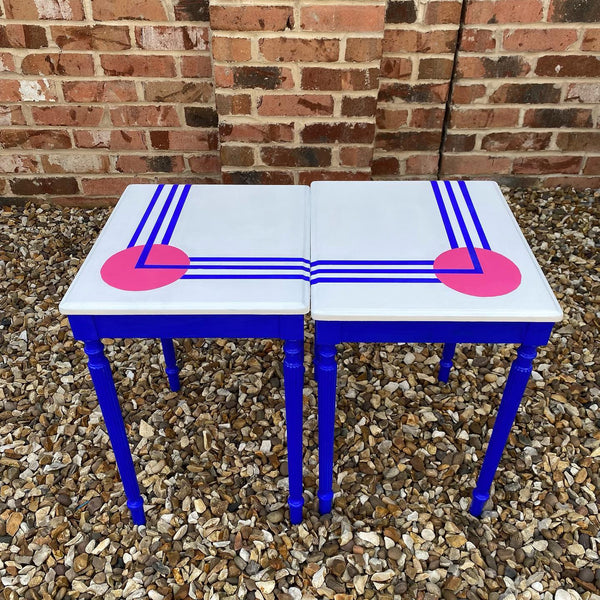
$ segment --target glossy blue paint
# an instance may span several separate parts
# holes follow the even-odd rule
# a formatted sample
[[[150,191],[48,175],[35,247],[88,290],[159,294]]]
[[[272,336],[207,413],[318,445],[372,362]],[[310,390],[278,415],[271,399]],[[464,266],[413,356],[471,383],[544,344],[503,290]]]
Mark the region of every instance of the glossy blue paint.
[[[143,505],[110,366],[103,352],[102,338],[160,338],[165,358],[166,370],[171,388],[176,392],[179,388],[179,382],[173,338],[183,337],[204,338],[224,337],[247,338],[280,338],[284,340],[284,377],[288,444],[289,502],[291,522],[298,523],[302,520],[303,495],[302,468],[302,413],[304,316],[300,315],[70,315],[69,319],[75,338],[84,341],[90,371],[114,452],[133,520],[138,526],[145,523]]]
[[[318,493],[320,512],[325,513],[331,510],[333,496],[332,485],[336,382],[335,344],[347,342],[426,343],[445,343],[440,369],[440,380],[446,381],[451,367],[456,343],[513,343],[521,345],[508,377],[502,399],[473,496],[470,513],[479,517],[489,497],[489,491],[532,369],[532,362],[536,355],[536,347],[547,343],[554,323],[506,322],[463,322],[445,321],[439,322],[391,321],[316,321],[315,345],[316,367],[318,383],[319,441],[319,489]]]

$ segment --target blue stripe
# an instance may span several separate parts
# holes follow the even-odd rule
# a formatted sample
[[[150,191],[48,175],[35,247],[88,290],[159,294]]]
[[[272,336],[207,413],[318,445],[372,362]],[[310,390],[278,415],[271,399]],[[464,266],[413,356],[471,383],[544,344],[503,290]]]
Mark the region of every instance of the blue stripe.
[[[311,271],[308,267],[300,265],[224,265],[174,265],[152,264],[144,264],[139,268],[162,269],[176,269],[199,270],[287,270],[291,271],[296,270],[307,272]]]
[[[312,268],[322,265],[434,265],[434,260],[319,260],[311,263]]]
[[[459,181],[458,183],[468,208],[482,245],[484,249],[490,249],[490,246],[486,237],[482,226],[474,206],[466,184],[464,181]]]
[[[276,280],[299,279],[309,281],[309,276],[300,274],[262,275],[240,275],[234,274],[228,275],[218,274],[211,275],[209,274],[203,275],[183,275],[180,279],[246,279],[250,280],[255,279],[272,279]]]
[[[447,273],[454,274],[473,274],[478,272],[473,269],[318,269],[312,272],[312,276],[323,273],[346,273],[350,274],[357,273],[394,273],[429,274]]]
[[[162,244],[168,245],[172,236],[173,232],[182,210],[188,195],[191,188],[191,184],[189,184],[184,186],[184,187],[179,200],[166,231],[163,237]]]
[[[158,218],[148,240],[145,245],[136,264],[136,268],[142,267],[147,259],[153,245],[167,213],[178,186],[174,185],[171,190],[160,213]]]
[[[153,209],[155,204],[161,193],[164,186],[164,184],[160,184],[155,191],[151,200],[136,230],[133,236],[128,245],[128,248],[134,246],[138,239]]]
[[[476,269],[475,273],[482,273],[483,271],[473,245],[466,225],[463,217],[461,213],[450,181],[444,181],[448,193],[465,242],[467,248],[474,267]]]
[[[451,248],[457,248],[458,244],[447,212],[439,186],[438,181],[430,181],[437,202],[440,213],[449,241]]]
[[[301,262],[306,264],[310,264],[309,260],[303,258],[283,257],[190,257],[190,261],[195,262],[247,262],[253,261],[262,262]]]
[[[336,277],[321,277],[311,281],[311,286],[320,283],[440,283],[439,279],[435,278],[431,279],[409,278],[356,278],[350,277],[346,278]]]

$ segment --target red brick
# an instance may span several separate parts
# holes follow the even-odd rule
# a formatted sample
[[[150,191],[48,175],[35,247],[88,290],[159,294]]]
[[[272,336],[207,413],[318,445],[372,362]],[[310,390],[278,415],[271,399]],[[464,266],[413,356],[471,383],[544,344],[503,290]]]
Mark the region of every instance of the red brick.
[[[368,167],[371,163],[373,154],[373,150],[371,147],[357,146],[346,146],[340,148],[339,156],[340,158],[340,165],[352,167]]]
[[[14,80],[2,79],[2,85],[0,85],[0,102],[21,102],[21,82],[18,80]]]
[[[73,132],[76,146],[80,148],[104,148],[112,150],[138,150],[147,148],[143,131],[129,130],[110,130],[94,129],[92,130],[76,130]]]
[[[34,173],[39,172],[39,164],[37,158],[34,156],[26,155],[12,154],[10,155],[0,155],[0,172],[4,174],[15,173]]]
[[[210,22],[213,30],[252,31],[282,31],[293,28],[293,8],[289,6],[274,6],[263,5],[259,6],[210,6]]]
[[[577,31],[554,28],[548,29],[517,29],[513,31],[504,31],[503,46],[505,50],[513,50],[527,52],[562,51],[566,50],[576,42],[578,37]]]
[[[289,185],[294,183],[293,175],[287,171],[261,171],[254,169],[247,171],[230,172],[226,171],[222,175],[224,185],[225,184],[263,185]]]
[[[132,55],[126,56],[122,54],[116,55],[105,55],[101,56],[101,65],[106,75],[113,76],[157,77],[172,77],[176,76],[174,56]]]
[[[59,47],[64,50],[88,50],[115,51],[129,49],[131,46],[129,35],[129,28],[125,26],[92,25],[94,26],[51,26],[51,32],[52,38]]]
[[[524,125],[529,127],[546,128],[575,127],[573,128],[593,127],[593,117],[591,109],[577,109],[573,108],[565,109],[555,109],[541,108],[526,110],[524,118]]]
[[[383,50],[384,53],[405,53],[408,51],[423,53],[450,53],[454,52],[457,34],[456,29],[438,30],[419,32],[411,29],[399,30],[388,30],[384,31]]]
[[[591,156],[586,159],[584,170],[583,169],[583,173],[587,175],[600,175],[600,156],[593,157]]]
[[[373,138],[375,131],[375,125],[371,123],[350,123],[346,122],[336,123],[328,123],[314,123],[306,125],[301,132],[301,138],[303,142],[310,143],[332,143],[336,142],[349,143],[372,143]]]
[[[475,134],[465,135],[458,135],[454,133],[450,133],[446,138],[444,142],[444,152],[448,153],[453,152],[468,152],[474,150],[476,138]]]
[[[208,50],[208,29],[204,27],[185,26],[140,26],[135,28],[135,36],[138,47],[143,49],[163,51],[168,50]]]
[[[104,155],[96,154],[92,154],[81,151],[75,154],[67,154],[65,153],[41,156],[43,168],[44,172],[53,174],[62,173],[98,173],[107,172],[108,168],[108,158]]]
[[[171,81],[153,81],[144,83],[144,96],[147,101],[156,102],[169,102],[174,104],[181,103],[204,103],[213,101],[213,87],[210,82],[186,81]]]
[[[367,62],[377,60],[381,57],[382,51],[382,39],[378,38],[348,38],[346,42],[345,60],[352,62]]]
[[[409,111],[405,109],[399,109],[379,106],[377,110],[376,119],[377,128],[384,130],[396,130],[401,127],[407,125]]]
[[[252,108],[252,100],[250,94],[238,94],[234,95],[218,94],[216,96],[216,108],[219,115],[236,115],[243,114],[250,115]]]
[[[79,187],[75,178],[69,177],[44,177],[36,176],[35,179],[18,178],[10,180],[10,186],[13,193],[21,196],[40,195],[62,195],[75,194],[79,193]]]
[[[250,60],[251,56],[251,43],[249,39],[245,38],[223,37],[214,35],[212,39],[212,50],[213,56],[216,61],[231,62],[241,62]]]
[[[600,27],[595,29],[589,29],[585,31],[581,45],[581,51],[600,52]]]
[[[549,19],[554,22],[567,22],[569,23],[588,22],[596,24],[600,21],[600,4],[595,0],[551,0],[549,10]]]
[[[175,18],[179,21],[190,21],[194,22],[209,21],[209,0],[175,0],[174,4]]]
[[[561,150],[571,151],[600,152],[600,131],[587,131],[585,132],[579,132],[559,133],[556,143]]]
[[[181,69],[183,77],[196,78],[208,78],[212,76],[212,64],[209,56],[199,55],[195,55],[191,56],[181,56]]]
[[[435,154],[416,154],[408,157],[406,163],[406,175],[424,175],[435,176],[437,172],[439,160],[439,155]]]
[[[160,0],[129,0],[125,1],[103,0],[96,0],[92,3],[93,19],[99,21],[111,21],[124,19],[133,20],[166,21],[168,18],[164,8]]]
[[[52,106],[48,107],[32,107],[31,110],[32,117],[36,124],[41,125],[74,126],[98,126],[104,114],[104,110],[102,107],[80,106]]]
[[[71,81],[63,83],[63,91],[64,97],[67,102],[132,102],[137,100],[137,92],[135,83],[126,81]]]
[[[71,76],[94,76],[94,68],[93,59],[91,54],[29,54],[23,58],[21,69],[24,75],[48,75]]]
[[[575,173],[579,173],[582,162],[582,157],[576,156],[561,156],[541,157],[536,157],[518,158],[514,160],[513,171],[516,174]]]
[[[19,48],[38,49],[47,47],[48,43],[45,28],[38,25],[29,25],[9,23],[0,27],[0,47],[5,48]]]
[[[382,31],[384,27],[385,7],[381,5],[368,5],[355,4],[351,5],[314,5],[301,8],[301,29],[312,31],[339,31],[343,32],[358,31]]]
[[[110,109],[111,120],[114,126],[141,126],[145,127],[149,126],[172,127],[181,125],[176,109],[172,106],[122,106],[116,108]]]
[[[550,176],[542,179],[542,183],[543,187],[552,188],[561,186],[564,187],[579,189],[583,190],[586,189],[596,189],[600,188],[600,177],[590,177],[574,176],[570,177],[566,176]]]
[[[413,23],[416,21],[417,15],[416,8],[414,0],[389,0],[387,3],[387,7],[385,19],[386,23],[391,24],[404,24]]]
[[[294,148],[271,146],[261,148],[261,157],[264,163],[270,166],[285,167],[325,167],[331,165],[331,149],[322,147],[315,147],[305,146]]]
[[[21,125],[25,124],[25,119],[20,106],[0,106],[0,126]]]
[[[600,72],[600,57],[588,55],[580,55],[560,56],[551,55],[539,57],[535,72],[539,76],[562,77],[597,77]]]
[[[497,49],[493,30],[482,29],[478,28],[465,28],[463,31],[460,50],[464,52],[485,52]]]
[[[220,154],[222,166],[250,166],[254,165],[254,154],[252,146],[221,145]]]
[[[452,73],[453,63],[453,59],[439,58],[424,58],[419,61],[418,79],[450,79]]]
[[[218,115],[215,109],[210,106],[201,107],[193,106],[184,106],[184,112],[186,125],[193,127],[218,127]]]
[[[475,155],[470,153],[468,154],[445,154],[442,161],[442,173],[444,176],[453,175],[493,175],[510,173],[511,165],[511,158],[497,157],[486,155]]]
[[[467,129],[481,129],[507,127],[516,127],[519,119],[519,108],[504,108],[496,107],[494,108],[454,108],[451,113],[450,122],[450,128]]]
[[[541,83],[513,83],[508,84],[502,84],[490,97],[490,103],[540,104],[551,103],[551,104],[559,102],[561,93],[560,88],[553,84]]]
[[[382,156],[384,157],[379,157],[373,160],[371,169],[372,169],[372,176],[393,176],[399,174],[399,162],[397,158],[392,156]]]
[[[597,104],[600,103],[600,82],[595,82],[593,83],[573,83],[568,86],[566,100],[577,101],[583,103]]]
[[[358,117],[360,116],[371,117],[375,115],[377,104],[377,100],[375,96],[355,97],[344,96],[342,99],[342,103],[341,112],[342,116]]]
[[[313,39],[299,38],[282,37],[278,38],[273,38],[261,39],[259,43],[260,52],[267,61],[300,62],[334,62],[338,60],[339,56],[339,40],[335,39]]]
[[[215,66],[215,83],[217,87],[230,88],[291,89],[294,85],[293,74],[289,68],[285,68],[269,66],[251,66],[231,67]]]
[[[14,58],[12,54],[4,52],[0,52],[0,72],[15,72]]]
[[[433,129],[437,129],[442,127],[445,114],[445,109],[439,108],[415,108],[412,112],[410,122],[410,126],[414,128]]]
[[[120,197],[127,186],[132,184],[147,183],[152,183],[152,181],[145,178],[137,177],[124,177],[116,175],[111,177],[91,178],[82,180],[82,190],[84,195],[89,196],[109,196]]]
[[[501,133],[492,133],[483,137],[481,144],[481,148],[492,152],[511,151],[526,151],[543,150],[547,149],[551,139],[551,133],[523,132],[503,132]]]
[[[462,3],[458,1],[447,1],[449,0],[437,1],[434,0],[427,3],[424,23],[437,25],[440,24],[458,24],[460,20],[461,9]]]
[[[468,3],[465,19],[466,24],[481,23],[495,24],[498,23],[536,23],[541,22],[543,15],[543,10],[541,1],[537,0],[492,0],[488,1],[478,1]]]
[[[486,95],[486,86],[481,84],[465,85],[456,84],[453,89],[452,100],[453,104],[471,104],[476,100],[482,98]]]
[[[379,91],[378,99],[383,102],[390,101],[397,99],[412,103],[445,103],[449,87],[448,83],[431,84],[431,83],[414,85],[402,83],[390,83],[382,82]]]
[[[30,20],[34,21],[39,19],[64,20],[79,21],[84,18],[84,14],[81,0],[4,0],[4,5],[6,14],[6,18],[18,20]]]
[[[184,168],[183,157],[179,155],[175,156],[155,156],[122,155],[117,158],[115,167],[118,172],[129,173],[168,172],[183,172]]]
[[[329,95],[267,95],[259,98],[258,103],[258,115],[308,116],[315,115],[333,115],[333,97]]]
[[[218,134],[214,131],[198,129],[193,131],[179,130],[158,130],[150,132],[150,139],[153,148],[163,150],[198,151],[217,150],[218,146]]]
[[[379,69],[375,68],[367,69],[339,69],[316,67],[306,67],[302,69],[302,89],[309,90],[360,90],[377,89],[378,83]]]
[[[64,149],[71,148],[71,141],[68,133],[54,129],[47,130],[39,129],[25,130],[21,129],[17,130],[0,130],[0,148],[39,149]]]
[[[342,170],[338,171],[328,170],[323,170],[301,171],[298,174],[298,183],[301,185],[309,185],[314,181],[341,181],[345,180],[350,181],[363,181],[370,180],[371,176],[371,171],[366,169],[362,171],[348,171]]]
[[[425,151],[438,150],[441,142],[441,130],[437,131],[408,131],[386,132],[378,132],[376,136],[375,147],[380,149],[400,151]]]
[[[221,142],[233,141],[246,142],[246,143],[255,142],[269,143],[270,142],[291,142],[294,137],[294,124],[232,124],[226,123],[219,126],[219,133]]]
[[[399,79],[409,79],[412,72],[412,60],[405,58],[383,57],[381,61],[381,77],[398,80]]]
[[[465,78],[503,78],[523,76],[528,74],[531,69],[530,64],[521,56],[504,56],[491,58],[487,57],[476,57],[464,55],[459,57],[458,61],[457,70],[458,77]]]
[[[189,158],[189,164],[190,170],[194,173],[220,173],[221,169],[221,162],[219,156],[215,154],[206,154],[204,155],[194,156]]]

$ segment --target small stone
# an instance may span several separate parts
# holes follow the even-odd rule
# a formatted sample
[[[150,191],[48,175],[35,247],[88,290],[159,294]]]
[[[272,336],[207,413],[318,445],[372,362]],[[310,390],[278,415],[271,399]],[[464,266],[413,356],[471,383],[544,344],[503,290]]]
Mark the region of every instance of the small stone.
[[[358,532],[357,537],[361,540],[373,546],[379,546],[381,542],[379,535],[376,533],[366,531],[368,532]]]
[[[39,567],[47,560],[51,553],[51,549],[48,545],[44,545],[34,553],[33,560],[34,564]]]
[[[84,553],[77,555],[74,559],[73,564],[73,568],[76,573],[80,573],[86,569],[88,565],[88,554]]]
[[[452,548],[459,548],[463,546],[467,541],[465,536],[461,534],[451,535],[446,536],[446,540]]]
[[[154,435],[154,428],[148,423],[144,420],[140,420],[139,432],[142,438],[152,438]]]
[[[263,595],[266,594],[271,594],[273,591],[275,587],[275,582],[274,580],[270,580],[268,581],[264,581],[256,582],[256,586],[260,591]]]
[[[394,570],[389,569],[387,570],[382,572],[376,573],[372,575],[372,581],[375,582],[380,582],[378,583],[389,581],[395,574]]]
[[[6,531],[8,535],[13,536],[16,534],[23,520],[23,515],[17,512],[13,512],[10,516],[6,524]]]
[[[322,587],[325,581],[325,577],[326,571],[325,567],[322,567],[313,575],[312,580],[312,585],[317,589]]]
[[[424,540],[429,541],[433,541],[436,537],[436,536],[433,530],[426,528],[421,532],[421,536]]]
[[[271,512],[267,515],[267,519],[270,523],[275,524],[280,523],[284,518],[284,514],[283,510],[276,510],[278,511]]]

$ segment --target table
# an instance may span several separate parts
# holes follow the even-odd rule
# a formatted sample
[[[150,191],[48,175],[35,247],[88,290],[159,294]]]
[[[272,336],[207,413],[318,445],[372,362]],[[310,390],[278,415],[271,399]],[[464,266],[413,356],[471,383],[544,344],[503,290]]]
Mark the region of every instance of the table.
[[[456,343],[513,343],[521,345],[511,367],[469,511],[479,517],[489,496],[491,485],[532,368],[538,345],[547,344],[553,324],[562,318],[562,312],[496,183],[490,182],[318,182],[311,185],[311,313],[316,322],[315,372],[318,382],[319,450],[319,506],[322,514],[331,511],[333,498],[332,483],[336,382],[336,344],[344,342],[383,342],[444,343],[438,379],[447,381]]]
[[[170,389],[179,390],[178,371],[172,338],[203,337],[280,338],[284,340],[284,378],[288,449],[289,501],[291,522],[302,521],[302,411],[304,315],[308,312],[310,288],[309,187],[301,186],[141,185],[131,185],[126,189],[60,305],[61,313],[68,315],[75,338],[83,341],[90,372],[112,445],[134,524],[145,524],[144,509],[111,370],[103,351],[102,338],[161,338]]]

